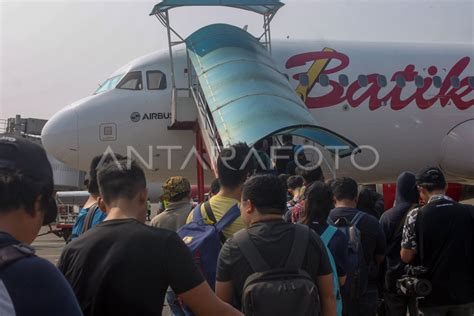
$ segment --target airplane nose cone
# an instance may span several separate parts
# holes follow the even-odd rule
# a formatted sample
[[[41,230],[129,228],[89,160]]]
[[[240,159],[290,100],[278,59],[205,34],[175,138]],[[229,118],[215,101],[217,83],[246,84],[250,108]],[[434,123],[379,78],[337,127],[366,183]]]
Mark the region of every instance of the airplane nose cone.
[[[48,154],[69,165],[76,168],[78,167],[78,125],[77,114],[74,108],[66,108],[55,114],[48,122],[47,122],[42,131],[42,142],[44,147]]]

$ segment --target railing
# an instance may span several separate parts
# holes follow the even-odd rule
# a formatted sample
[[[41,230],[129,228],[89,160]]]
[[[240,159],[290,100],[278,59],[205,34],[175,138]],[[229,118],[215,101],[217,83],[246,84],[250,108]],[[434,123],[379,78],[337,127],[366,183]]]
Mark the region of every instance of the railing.
[[[222,147],[223,147],[211,112],[209,108],[201,86],[194,71],[193,67],[189,70],[189,76],[193,76],[190,79],[190,90],[191,92],[198,110],[198,122],[199,120],[202,135],[207,148],[206,147],[212,165],[214,166]]]

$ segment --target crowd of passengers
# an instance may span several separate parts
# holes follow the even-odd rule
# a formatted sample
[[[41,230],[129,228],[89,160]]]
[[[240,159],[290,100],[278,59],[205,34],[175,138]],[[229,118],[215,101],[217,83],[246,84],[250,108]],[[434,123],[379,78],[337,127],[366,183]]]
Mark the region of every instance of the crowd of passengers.
[[[292,144],[291,137],[286,136],[279,157],[288,157],[272,163],[267,153],[268,141],[258,142],[253,149],[241,143],[222,150],[217,160],[218,178],[212,183],[208,201],[193,203],[190,182],[181,176],[170,177],[163,185],[163,197],[166,207],[147,224],[148,194],[144,171],[138,164],[119,155],[98,156],[92,159],[87,186],[90,196],[77,218],[71,239],[63,249],[57,267],[37,256],[31,245],[42,226],[54,222],[57,214],[52,170],[43,148],[20,137],[4,136],[0,138],[0,315],[161,315],[164,305],[168,305],[173,315],[344,315],[353,316],[393,315],[474,316],[474,207],[456,202],[446,195],[447,183],[442,171],[436,167],[426,167],[416,173],[402,172],[397,181],[396,201],[391,209],[384,210],[383,196],[349,178],[325,179],[321,168],[306,160],[301,148]],[[250,151],[255,149],[263,164],[248,158]]]

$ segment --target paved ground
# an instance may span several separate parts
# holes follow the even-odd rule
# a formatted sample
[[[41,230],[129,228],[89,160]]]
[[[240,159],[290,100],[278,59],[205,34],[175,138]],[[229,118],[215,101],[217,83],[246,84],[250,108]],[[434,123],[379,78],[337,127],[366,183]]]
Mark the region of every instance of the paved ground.
[[[58,237],[53,234],[47,234],[36,239],[33,244],[39,256],[44,258],[56,265],[58,259],[65,244],[64,239]],[[43,227],[39,234],[44,233],[48,231],[48,227]]]

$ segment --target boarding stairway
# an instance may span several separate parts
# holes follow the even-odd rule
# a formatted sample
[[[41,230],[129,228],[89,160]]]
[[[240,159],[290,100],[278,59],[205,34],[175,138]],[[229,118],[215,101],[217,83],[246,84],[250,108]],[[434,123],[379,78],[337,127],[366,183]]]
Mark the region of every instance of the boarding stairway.
[[[270,22],[283,3],[273,0],[193,0],[191,5],[220,5],[235,7],[252,11],[264,15],[264,34],[258,38],[253,36],[243,29],[227,24],[216,24],[205,26],[184,39],[170,26],[168,10],[175,7],[190,5],[189,0],[166,0],[156,5],[152,12],[167,29],[168,33],[173,88],[172,90],[171,119],[169,130],[192,129],[201,134],[211,165],[214,172],[218,155],[222,148],[236,143],[243,142],[251,146],[263,138],[287,134],[303,137],[316,143],[343,157],[351,154],[356,146],[353,142],[340,135],[319,125],[279,68],[271,56]],[[177,88],[175,80],[174,47],[184,43],[187,62],[188,86]],[[191,112],[191,106],[198,110],[194,120],[183,120],[179,118]],[[177,38],[174,42],[171,37],[172,32]]]
[[[198,110],[198,122],[212,165],[221,147],[243,142],[252,145],[263,138],[276,135],[289,134],[304,137],[324,146],[346,146],[346,149],[341,151],[342,155],[353,150],[353,143],[341,136],[319,126],[307,108],[290,85],[287,78],[280,72],[268,51],[252,36],[242,29],[226,24],[215,24],[204,27],[186,38],[186,45],[191,83],[190,90]],[[181,104],[176,104],[177,109]]]

